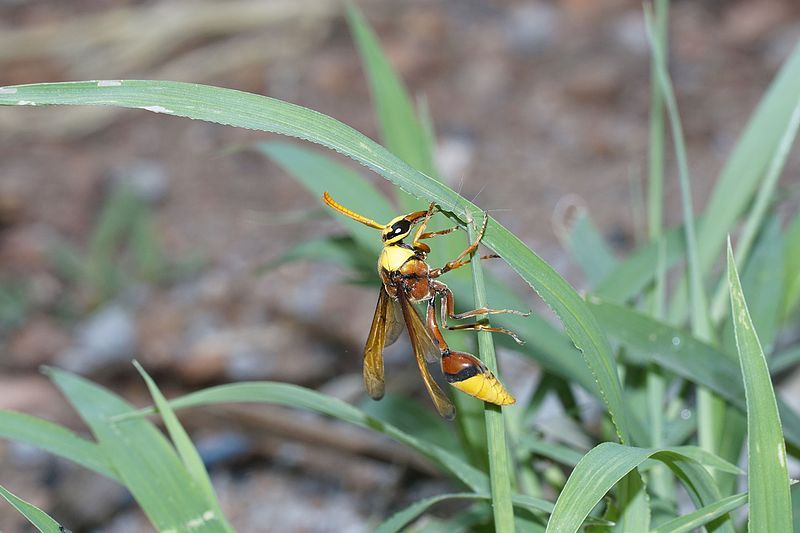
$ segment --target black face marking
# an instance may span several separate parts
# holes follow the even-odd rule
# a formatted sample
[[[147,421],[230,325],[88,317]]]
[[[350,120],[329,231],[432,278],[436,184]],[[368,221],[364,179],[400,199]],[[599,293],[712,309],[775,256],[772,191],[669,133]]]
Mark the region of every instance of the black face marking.
[[[411,223],[404,219],[403,219],[391,225],[390,232],[385,236],[389,239],[394,238],[409,233],[411,227]]]

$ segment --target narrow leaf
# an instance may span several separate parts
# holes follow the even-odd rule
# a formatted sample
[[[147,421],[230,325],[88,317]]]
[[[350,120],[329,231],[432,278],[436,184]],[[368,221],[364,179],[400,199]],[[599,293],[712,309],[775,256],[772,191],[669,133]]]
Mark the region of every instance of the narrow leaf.
[[[56,521],[40,509],[16,496],[2,486],[0,486],[0,495],[19,512],[34,526],[42,533],[64,533],[65,529]]]
[[[234,384],[217,386],[201,390],[170,401],[170,406],[174,409],[224,403],[261,403],[274,404],[309,410],[330,416],[358,426],[382,433],[420,452],[476,492],[486,492],[489,486],[487,476],[445,449],[404,432],[394,426],[367,415],[359,409],[338,399],[299,386],[274,382],[244,382]],[[118,421],[128,418],[142,416],[140,412],[132,415],[117,417]]]
[[[199,453],[173,411],[153,380],[138,362],[134,360],[133,364],[144,380],[168,431],[175,447],[178,452],[185,467],[189,474],[205,494],[208,505],[213,509],[213,513],[218,517],[224,530],[230,532],[234,531],[226,519],[221,509],[209,477]]]
[[[744,385],[747,408],[748,443],[748,472],[749,514],[748,523],[750,531],[790,531],[792,527],[792,510],[784,440],[774,392],[766,361],[746,304],[733,255],[732,246],[728,242],[728,276],[735,333]]]
[[[686,533],[694,531],[698,528],[702,527],[716,519],[729,513],[739,508],[747,503],[747,493],[741,493],[727,497],[705,506],[692,512],[664,523],[655,528],[651,533]]]
[[[741,410],[745,410],[744,389],[741,379],[741,373],[733,359],[715,348],[694,338],[684,330],[667,325],[629,308],[591,298],[590,303],[591,308],[610,336],[635,349],[626,354],[629,360],[644,365],[652,362],[695,384],[707,387]],[[800,447],[800,417],[779,397],[777,401],[787,440]]]
[[[82,438],[71,431],[54,423],[25,414],[9,411],[0,411],[0,437],[30,445],[71,461],[112,479],[119,480],[110,461],[108,461],[100,447],[95,443]]]
[[[432,152],[428,143],[428,136],[417,117],[407,91],[386,57],[377,39],[354,3],[348,1],[347,8],[348,22],[356,42],[369,83],[374,107],[377,111],[381,129],[383,144],[392,152],[413,167],[430,176],[436,176]]]
[[[133,407],[117,396],[105,389],[73,374],[54,369],[48,369],[47,373],[76,409],[95,435],[103,454],[109,458],[123,483],[132,494],[154,526],[161,531],[173,530],[182,531],[204,527],[209,531],[226,531],[217,515],[210,508],[203,491],[182,465],[173,448],[153,424],[142,418],[113,422],[113,417],[134,413]]]
[[[719,494],[709,473],[698,463],[687,456],[672,449],[654,449],[630,447],[608,442],[599,445],[587,453],[574,469],[557,500],[547,528],[547,532],[576,532],[589,513],[617,483],[648,459],[655,459],[667,465],[685,485],[696,505],[701,506],[710,504],[719,499]],[[733,531],[729,524],[722,524],[720,531]]]

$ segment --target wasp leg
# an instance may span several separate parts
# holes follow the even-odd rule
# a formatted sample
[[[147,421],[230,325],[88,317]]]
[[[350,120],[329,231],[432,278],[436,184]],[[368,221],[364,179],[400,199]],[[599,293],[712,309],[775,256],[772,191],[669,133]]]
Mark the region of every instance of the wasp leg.
[[[450,326],[447,323],[447,317],[458,320],[486,314],[496,314],[505,313],[514,314],[522,316],[529,316],[531,312],[524,312],[508,309],[494,309],[483,307],[460,313],[454,313],[454,297],[452,292],[444,283],[432,280],[431,285],[432,291],[440,296],[441,306],[440,316],[442,325],[449,330],[479,330],[503,333],[509,335],[519,344],[525,344],[514,332],[504,328],[494,327],[479,323],[473,323]]]
[[[417,238],[421,240],[423,239],[427,239],[431,238],[435,236],[444,235],[451,233],[457,230],[461,229],[460,226],[456,226],[442,230],[430,232],[426,232],[421,235]]]
[[[447,263],[442,267],[430,270],[430,277],[435,278],[449,271],[459,268],[463,266],[471,261],[471,256],[477,248],[484,234],[488,221],[488,214],[484,212],[484,218],[480,229],[473,243],[471,244],[453,260]],[[486,258],[490,258],[490,256],[486,256]]]
[[[429,248],[423,243],[419,243],[425,233],[425,229],[427,224],[432,216],[435,207],[435,203],[431,202],[425,214],[424,218],[420,224],[415,234],[412,242],[412,246],[416,248],[421,245],[425,248]]]
[[[489,369],[476,357],[468,353],[450,350],[436,322],[436,314],[434,300],[430,299],[427,306],[426,321],[426,326],[432,339],[441,352],[440,366],[447,382],[459,390],[484,401],[499,405],[507,405],[515,403],[515,399]]]

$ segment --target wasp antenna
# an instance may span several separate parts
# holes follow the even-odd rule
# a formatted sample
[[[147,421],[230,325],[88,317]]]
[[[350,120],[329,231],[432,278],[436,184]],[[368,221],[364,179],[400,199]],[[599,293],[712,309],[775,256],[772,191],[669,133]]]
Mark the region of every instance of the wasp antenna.
[[[323,194],[323,201],[330,207],[350,218],[370,227],[382,230],[386,228],[386,225],[380,224],[373,220],[363,216],[351,210],[346,208],[334,200],[326,190]]]

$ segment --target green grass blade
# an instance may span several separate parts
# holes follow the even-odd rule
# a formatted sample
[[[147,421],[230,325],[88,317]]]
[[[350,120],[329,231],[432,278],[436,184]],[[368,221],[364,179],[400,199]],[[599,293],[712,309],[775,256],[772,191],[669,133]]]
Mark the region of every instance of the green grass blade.
[[[589,283],[589,287],[594,287],[617,267],[618,262],[609,246],[586,212],[582,210],[569,230],[564,244],[574,261],[578,264]]]
[[[705,506],[692,512],[664,523],[653,529],[652,533],[689,533],[741,507],[747,503],[748,498],[746,493],[741,493],[727,497]]]
[[[221,509],[212,484],[201,457],[188,435],[156,384],[139,363],[135,360],[133,364],[144,380],[147,386],[156,407],[163,420],[172,441],[187,471],[205,495],[207,501],[215,516],[219,517],[220,524],[225,531],[233,532],[234,530],[227,521]]]
[[[780,302],[784,292],[782,275],[776,275],[776,265],[783,265],[783,238],[780,231],[780,223],[777,216],[772,216],[764,224],[757,242],[744,266],[741,279],[743,289],[754,324],[755,329],[759,332],[759,338],[767,353],[771,352],[772,345],[780,325],[780,309],[775,302]],[[724,324],[722,338],[727,353],[736,354],[736,348],[733,329],[733,322],[728,314],[728,310],[724,310],[728,318]],[[727,288],[723,294],[728,296]]]
[[[796,483],[791,486],[792,507],[793,511],[793,521],[794,527],[793,531],[800,531],[800,485]]]
[[[728,246],[728,275],[735,332],[744,384],[747,408],[748,444],[748,473],[749,513],[748,524],[750,531],[790,531],[792,527],[792,510],[784,440],[774,392],[765,358],[745,301],[730,242]]]
[[[47,373],[76,409],[95,435],[103,454],[109,458],[123,483],[132,494],[152,523],[160,531],[185,531],[193,528],[205,531],[227,531],[219,517],[211,510],[203,491],[186,470],[170,444],[152,423],[142,418],[114,422],[111,418],[135,412],[131,405],[105,389],[73,374],[54,369],[48,369]]]
[[[376,533],[392,533],[403,531],[408,524],[427,511],[433,506],[441,502],[451,500],[490,500],[490,496],[486,494],[466,493],[452,493],[434,496],[417,501],[401,511],[397,512],[384,522],[376,529]],[[537,512],[550,514],[554,505],[548,501],[528,496],[518,496],[513,499],[514,506]]]
[[[98,445],[80,437],[68,429],[48,421],[25,414],[9,411],[0,411],[0,437],[14,441],[25,443],[76,463],[100,474],[115,480],[119,480],[111,463],[105,457],[104,453]]]
[[[43,533],[62,533],[65,531],[60,524],[44,512],[35,506],[23,500],[12,493],[2,486],[0,486],[0,495],[19,512],[37,529]]]
[[[693,204],[691,193],[691,180],[688,164],[682,127],[676,100],[666,67],[665,52],[658,41],[653,37],[651,20],[648,9],[645,9],[645,20],[654,58],[653,65],[660,86],[663,93],[672,134],[679,174],[687,257],[690,285],[691,311],[691,320],[693,332],[702,340],[711,341],[713,333],[709,316],[708,305],[702,281],[702,272],[699,261]]]
[[[306,147],[284,141],[268,141],[257,144],[255,148],[276,163],[313,194],[320,203],[323,192],[328,191],[335,200],[346,206],[369,206],[368,216],[382,223],[390,220],[398,214],[383,194],[367,179],[328,157]],[[379,232],[347,217],[336,217],[337,222],[345,226],[348,232],[363,249],[373,252],[376,258],[382,247]],[[326,210],[332,215],[332,210]]]
[[[785,290],[782,305],[782,318],[788,318],[800,300],[800,248],[797,244],[800,240],[800,212],[797,212],[793,220],[787,228],[785,232],[784,245],[784,284]]]
[[[484,402],[484,412],[489,460],[489,471],[495,532],[502,533],[514,531],[514,514],[511,500],[512,492],[511,487],[513,472],[508,451],[506,430],[502,407]],[[487,331],[477,331],[480,360],[496,375],[500,375],[498,371],[495,351],[491,333]],[[470,263],[473,279],[475,308],[488,307],[482,268],[478,259]],[[468,228],[470,242],[477,237],[477,230],[474,224],[480,224],[482,221],[474,221]]]
[[[769,361],[771,373],[776,374],[784,371],[800,362],[800,346],[796,346],[773,356]]]
[[[369,84],[373,100],[373,105],[377,112],[381,128],[383,144],[392,152],[413,167],[432,177],[436,174],[432,152],[428,143],[428,136],[417,117],[414,107],[406,89],[383,52],[377,39],[354,3],[348,1],[347,6],[348,22],[358,48]]]
[[[573,467],[578,463],[583,456],[581,452],[567,446],[545,441],[538,439],[527,439],[522,442],[520,442],[518,446],[539,456],[547,458],[566,466]]]
[[[698,462],[674,449],[637,448],[607,442],[599,445],[588,452],[574,469],[557,500],[547,528],[547,532],[575,532],[589,513],[617,483],[651,458],[662,462],[668,466],[684,484],[698,507],[708,505],[719,499],[719,495],[710,475]],[[719,531],[733,531],[729,524],[722,524]]]
[[[262,272],[273,269],[284,264],[303,261],[309,261],[336,265],[347,271],[355,272],[355,282],[365,282],[372,279],[376,284],[380,281],[374,266],[375,255],[364,250],[357,245],[351,237],[325,237],[307,240],[301,242],[287,250],[284,254],[260,268]]]
[[[244,382],[234,384],[217,386],[201,390],[170,401],[170,406],[174,409],[224,403],[261,403],[274,404],[308,410],[334,417],[357,426],[380,432],[399,442],[420,452],[475,492],[488,492],[489,484],[486,475],[441,447],[413,436],[389,424],[368,415],[358,408],[332,397],[299,386],[274,382]],[[116,418],[120,421],[132,415]],[[132,416],[141,416],[140,412]]]
[[[713,347],[694,338],[684,330],[663,323],[627,307],[591,298],[588,303],[595,315],[611,337],[634,349],[626,355],[630,361],[643,365],[654,363],[691,382],[710,389],[741,410],[745,411],[744,392],[740,371],[732,358]],[[796,446],[800,446],[800,416],[778,397],[777,402],[787,440]]]
[[[51,83],[0,88],[0,105],[17,105],[19,101],[36,104],[103,105],[144,109],[155,112],[289,135],[321,144],[348,156],[387,178],[413,196],[435,202],[454,219],[463,223],[466,218],[479,219],[483,214],[477,207],[440,182],[416,170],[364,135],[332,118],[302,107],[261,96],[232,90],[179,82],[127,80],[123,81]],[[483,243],[501,256],[542,298],[554,311],[563,323],[567,333],[581,351],[596,380],[620,439],[629,442],[630,427],[615,362],[608,341],[580,296],[557,272],[504,227],[490,217]]]
[[[736,254],[736,262],[745,265],[767,216],[767,211],[773,201],[775,190],[800,127],[800,97],[798,97],[792,112],[791,117],[770,161],[766,174],[760,185],[754,202],[737,243]],[[712,307],[712,317],[715,322],[720,322],[727,313],[728,285],[723,278],[719,284]],[[758,317],[758,312],[753,315]]]
[[[663,215],[664,139],[665,135],[664,118],[664,96],[658,79],[659,66],[655,64],[659,59],[651,50],[651,86],[648,159],[648,235],[650,240],[654,241],[662,235]],[[669,5],[668,0],[656,0],[654,7],[654,40],[657,41],[661,50],[668,50],[668,39]]]
[[[607,300],[619,303],[623,303],[640,294],[653,280],[658,269],[659,257],[659,247],[664,245],[664,265],[667,270],[685,256],[684,231],[682,227],[669,229],[663,235],[663,245],[660,244],[662,240],[653,241],[638,248],[626,258],[595,287],[593,293]]]
[[[750,118],[735,147],[725,163],[712,192],[702,220],[698,225],[699,259],[701,270],[705,275],[711,270],[724,246],[726,235],[732,233],[737,220],[747,207],[770,163],[791,119],[800,91],[800,44],[799,42],[781,68]],[[685,291],[678,290],[671,310],[670,321],[679,322],[686,316]]]

